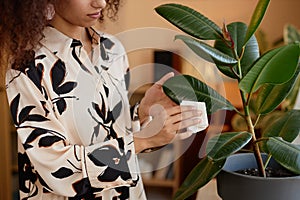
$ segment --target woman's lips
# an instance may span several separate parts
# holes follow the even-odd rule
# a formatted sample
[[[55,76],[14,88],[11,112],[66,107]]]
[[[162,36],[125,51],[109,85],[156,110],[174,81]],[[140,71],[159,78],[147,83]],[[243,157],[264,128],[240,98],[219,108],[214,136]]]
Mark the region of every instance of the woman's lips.
[[[97,13],[88,14],[88,16],[94,19],[98,19],[100,17],[101,13],[99,12],[95,12]]]

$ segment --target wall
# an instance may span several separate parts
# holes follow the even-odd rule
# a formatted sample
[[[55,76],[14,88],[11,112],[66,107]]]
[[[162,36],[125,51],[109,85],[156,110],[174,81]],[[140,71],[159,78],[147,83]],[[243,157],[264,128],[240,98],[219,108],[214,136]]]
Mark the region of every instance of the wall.
[[[159,5],[166,3],[178,3],[186,5],[195,9],[201,12],[221,26],[224,19],[228,23],[238,20],[247,23],[250,21],[251,14],[255,7],[257,0],[182,0],[173,1],[159,0],[123,0],[123,4],[119,13],[119,19],[117,23],[107,25],[106,29],[113,33],[117,33],[134,28],[149,27],[162,27],[174,29],[171,25],[166,22],[159,16],[155,13],[154,8]],[[299,10],[300,6],[300,0],[271,0],[269,7],[261,27],[263,31],[265,31],[270,41],[278,39],[281,35],[284,24],[288,22],[300,26],[299,18],[300,14]]]

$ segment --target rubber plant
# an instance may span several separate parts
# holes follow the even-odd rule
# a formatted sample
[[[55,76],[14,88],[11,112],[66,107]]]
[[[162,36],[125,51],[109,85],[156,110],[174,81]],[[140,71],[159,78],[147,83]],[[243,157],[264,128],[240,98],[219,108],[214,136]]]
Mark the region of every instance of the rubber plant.
[[[221,133],[209,140],[206,149],[206,156],[197,164],[184,181],[174,196],[175,199],[184,199],[190,196],[216,176],[222,169],[227,157],[241,150],[246,146],[254,153],[261,177],[266,177],[266,167],[268,163],[264,163],[261,156],[262,152],[266,153],[287,169],[296,174],[300,174],[300,148],[291,142],[299,135],[300,127],[300,110],[289,110],[272,124],[259,136],[255,128],[261,118],[279,107],[281,103],[289,94],[296,82],[299,74],[299,68],[298,64],[300,48],[298,43],[292,43],[272,49],[261,55],[255,33],[260,25],[270,3],[270,0],[259,0],[255,8],[250,21],[248,25],[242,22],[236,22],[225,24],[221,27],[198,11],[184,5],[172,3],[160,5],[154,9],[159,15],[178,28],[185,34],[175,36],[175,40],[180,40],[202,59],[214,63],[218,70],[226,76],[238,82],[239,90],[236,95],[240,95],[243,103],[242,108],[236,108],[225,98],[205,83],[189,75],[178,75],[166,81],[163,87],[165,93],[178,104],[183,100],[201,101],[206,103],[207,113],[211,114],[219,110],[231,110],[242,116],[248,126],[244,131]],[[254,115],[250,114],[250,104],[254,109]],[[209,45],[208,41],[214,41],[213,45]]]

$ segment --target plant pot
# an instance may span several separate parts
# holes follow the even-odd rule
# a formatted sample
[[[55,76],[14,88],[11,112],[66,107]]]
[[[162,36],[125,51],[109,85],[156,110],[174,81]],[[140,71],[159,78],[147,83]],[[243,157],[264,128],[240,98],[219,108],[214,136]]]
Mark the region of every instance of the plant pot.
[[[273,177],[267,178],[251,176],[240,174],[233,171],[241,170],[249,168],[257,168],[257,166],[254,155],[251,153],[242,153],[233,155],[227,158],[226,162],[222,170],[217,177],[217,188],[219,196],[224,200],[300,200],[300,176],[286,177],[281,177],[277,178]],[[273,160],[271,160],[269,166],[278,169],[283,168]],[[268,156],[263,155],[263,160]]]

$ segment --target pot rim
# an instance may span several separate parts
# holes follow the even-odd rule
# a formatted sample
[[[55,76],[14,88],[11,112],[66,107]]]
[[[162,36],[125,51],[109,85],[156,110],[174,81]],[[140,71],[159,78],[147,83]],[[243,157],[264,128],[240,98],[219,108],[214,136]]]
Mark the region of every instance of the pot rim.
[[[274,181],[278,180],[279,181],[288,179],[291,180],[296,180],[300,179],[300,175],[291,176],[287,177],[268,177],[264,178],[264,177],[255,176],[247,175],[239,173],[226,169],[224,169],[225,165],[224,165],[221,171],[237,176],[246,178],[246,177],[250,179],[254,179],[264,181],[274,180]],[[228,158],[233,157],[238,157],[242,154],[246,156],[253,155],[253,153],[238,153],[236,154],[230,155]],[[225,164],[229,162],[227,158],[226,160]]]

